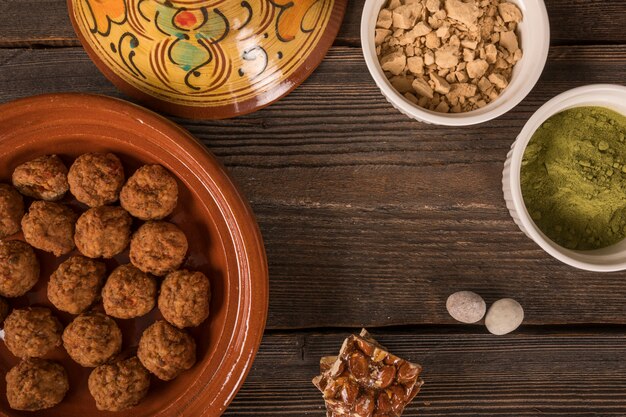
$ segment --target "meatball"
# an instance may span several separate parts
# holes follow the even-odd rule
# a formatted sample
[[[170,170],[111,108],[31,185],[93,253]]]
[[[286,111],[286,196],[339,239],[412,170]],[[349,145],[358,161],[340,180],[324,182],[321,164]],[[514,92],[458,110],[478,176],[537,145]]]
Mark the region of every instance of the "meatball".
[[[157,292],[157,284],[155,279],[130,264],[128,265],[123,265],[114,270],[107,280],[102,292],[103,305],[106,313],[111,316],[122,319],[126,319],[138,317],[145,315],[154,308]]]
[[[72,314],[79,314],[88,308],[96,299],[99,294],[106,272],[106,268],[104,264],[81,256],[73,256],[68,259],[59,265],[57,269],[50,277],[47,291],[50,302],[58,309]]]
[[[71,193],[75,196],[77,200],[91,207],[97,207],[112,203],[118,200],[120,191],[124,183],[125,178],[123,167],[118,157],[111,153],[88,153],[78,157],[69,169],[68,180]]]
[[[209,315],[209,304],[211,295],[209,279],[202,273],[184,270],[180,270],[169,274],[162,283],[160,294],[158,300],[158,306],[163,316],[167,321],[175,326],[180,328],[197,326],[203,322]]]
[[[74,226],[77,216],[70,208],[58,203],[42,201],[36,201],[31,204],[29,211],[23,218],[21,222],[25,240],[35,248],[52,253],[56,256],[60,256],[68,253],[74,249]]]
[[[188,243],[185,235],[178,227],[173,224],[161,221],[148,222],[141,226],[133,235],[130,246],[130,259],[133,264],[144,272],[153,274],[159,276],[164,276],[173,271],[179,268],[184,260],[188,247]]]
[[[7,237],[16,233],[20,230],[20,221],[24,214],[24,206],[23,197],[19,194],[15,188],[7,184],[0,184],[0,239]]]
[[[38,199],[49,201],[55,201],[62,198],[69,188],[67,177],[68,172],[66,167],[57,155],[49,155],[40,157],[20,165],[14,171],[12,177],[13,184],[23,195]]]
[[[61,345],[61,335],[63,328],[60,322],[52,313],[48,308],[37,307],[22,309],[15,309],[6,319],[4,323],[5,343],[9,351],[19,358],[37,357],[42,357],[55,348]]]
[[[18,297],[23,295],[35,286],[39,278],[40,272],[40,266],[34,251],[31,246],[24,242],[16,240],[4,241],[0,241],[0,295],[7,297]]]
[[[120,193],[120,202],[122,206],[135,217],[144,220],[159,220],[164,218],[173,212],[177,204],[178,196],[178,188],[176,180],[172,177],[166,169],[159,165],[145,165],[140,168],[130,177]]]
[[[11,408],[16,410],[35,411],[50,408],[60,403],[69,389],[69,385],[67,373],[63,367],[55,362],[41,359],[29,359],[21,362],[10,370],[6,375],[7,398]]]
[[[108,365],[102,365],[94,369],[91,373],[88,380],[88,387],[91,394],[95,400],[97,409],[107,411],[121,411],[132,407],[138,404],[146,395],[148,391],[150,383],[150,377],[148,372],[142,365],[136,356],[131,358]]]
[[[80,252],[86,256],[93,258],[110,258],[124,251],[129,244],[132,224],[132,218],[125,210],[120,207],[108,206],[102,206],[95,208],[91,208],[81,215],[76,224],[75,239],[75,243]]]
[[[101,313],[88,313],[76,317],[67,327],[63,333],[63,344],[70,357],[79,364],[85,367],[94,367],[105,363],[115,355],[120,352],[122,343],[122,335],[119,328],[113,319]]]
[[[2,324],[10,313],[10,306],[7,300],[1,297],[0,298],[0,324]]]
[[[196,360],[196,344],[192,337],[183,331],[176,328],[164,321],[160,320],[153,324],[144,331],[140,340],[137,355],[145,368],[162,380],[168,381],[175,378],[184,371],[192,367]]]

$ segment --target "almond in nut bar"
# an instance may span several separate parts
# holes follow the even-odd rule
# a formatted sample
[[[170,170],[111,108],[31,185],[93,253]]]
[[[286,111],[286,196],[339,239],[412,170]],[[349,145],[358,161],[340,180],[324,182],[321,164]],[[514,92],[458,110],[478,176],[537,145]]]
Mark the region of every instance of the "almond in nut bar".
[[[365,329],[358,335],[352,335],[345,339],[338,356],[323,357],[320,361],[320,375],[313,379],[313,383],[324,395],[328,417],[400,417],[405,408],[418,393],[423,383],[420,377],[422,367],[402,359],[390,353],[373,339]]]

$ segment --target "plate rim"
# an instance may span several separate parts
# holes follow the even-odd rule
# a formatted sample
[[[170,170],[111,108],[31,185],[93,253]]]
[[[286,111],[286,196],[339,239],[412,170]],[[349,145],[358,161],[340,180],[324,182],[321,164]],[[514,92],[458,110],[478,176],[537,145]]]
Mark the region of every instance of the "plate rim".
[[[185,414],[190,410],[200,407],[200,417],[218,417],[225,411],[242,386],[250,371],[263,337],[268,316],[269,298],[269,274],[266,251],[258,222],[249,204],[217,158],[197,139],[182,127],[160,115],[133,103],[117,98],[102,95],[83,93],[53,93],[27,97],[0,104],[0,114],[28,112],[39,106],[52,103],[69,106],[79,106],[87,111],[92,106],[98,106],[156,130],[171,140],[172,144],[181,149],[202,168],[201,173],[189,169],[189,173],[199,179],[211,192],[218,191],[222,198],[213,200],[223,213],[226,208],[232,218],[223,220],[233,240],[232,245],[238,251],[236,256],[238,284],[244,284],[247,288],[240,288],[241,296],[234,301],[239,304],[233,327],[235,331],[230,336],[222,365],[217,368],[213,377],[201,381],[196,395],[184,403],[184,409],[177,412]],[[215,394],[210,397],[210,406],[199,403],[209,384],[216,378],[219,371],[224,369],[229,377]],[[171,406],[181,400],[190,391],[186,391],[174,403],[162,409],[157,415],[171,410]],[[245,289],[248,293],[248,303],[243,302]],[[0,142],[6,128],[0,127]],[[213,186],[203,180],[210,179]],[[238,351],[232,346],[242,346]],[[236,330],[248,328],[248,332]],[[241,263],[244,256],[246,262]],[[1,416],[7,415],[0,411]]]
[[[189,106],[168,101],[142,91],[132,85],[116,74],[87,42],[76,21],[73,3],[78,0],[66,0],[68,12],[72,27],[83,48],[87,53],[90,59],[104,76],[120,91],[138,100],[144,105],[160,112],[193,120],[220,120],[249,114],[267,107],[283,98],[292,92],[304,82],[324,60],[339,32],[347,9],[348,0],[329,0],[334,2],[332,8],[330,20],[317,45],[301,62],[294,74],[263,95],[268,96],[268,92],[288,83],[289,87],[279,94],[261,101],[257,99],[262,95],[256,95],[246,100],[231,104],[211,107]]]

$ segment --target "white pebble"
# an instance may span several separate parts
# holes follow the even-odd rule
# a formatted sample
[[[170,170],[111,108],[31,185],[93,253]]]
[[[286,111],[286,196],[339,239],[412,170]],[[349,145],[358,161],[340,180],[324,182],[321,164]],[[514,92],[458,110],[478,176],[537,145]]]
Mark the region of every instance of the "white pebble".
[[[489,332],[495,335],[502,335],[507,334],[517,329],[522,324],[524,317],[524,311],[521,305],[516,301],[509,298],[497,300],[490,308],[485,318],[485,324]]]
[[[470,324],[475,323],[481,320],[485,314],[486,308],[486,303],[480,295],[470,291],[460,291],[449,296],[446,303],[446,307],[450,315],[457,321]]]

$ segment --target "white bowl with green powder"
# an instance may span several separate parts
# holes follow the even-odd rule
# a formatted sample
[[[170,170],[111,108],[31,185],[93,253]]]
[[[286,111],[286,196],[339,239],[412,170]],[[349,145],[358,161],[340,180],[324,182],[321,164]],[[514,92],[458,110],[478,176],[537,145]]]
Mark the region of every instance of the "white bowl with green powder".
[[[548,253],[566,264],[582,269],[601,272],[626,270],[626,86],[597,84],[573,89],[561,94],[544,104],[528,121],[512,146],[505,163],[503,178],[504,197],[511,216],[522,231]]]

